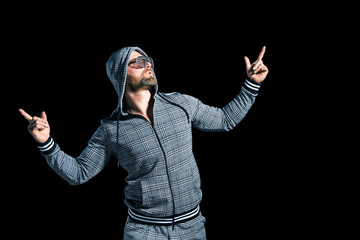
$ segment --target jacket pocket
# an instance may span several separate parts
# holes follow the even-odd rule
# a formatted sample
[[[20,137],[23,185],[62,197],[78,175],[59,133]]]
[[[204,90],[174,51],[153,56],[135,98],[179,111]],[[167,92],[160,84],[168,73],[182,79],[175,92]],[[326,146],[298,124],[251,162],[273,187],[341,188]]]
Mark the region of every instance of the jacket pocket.
[[[165,209],[168,204],[172,201],[169,183],[166,174],[165,176],[161,175],[163,176],[157,176],[141,180],[141,184],[143,197],[142,207],[145,208],[153,208],[157,210]]]
[[[195,172],[192,167],[188,167],[176,172],[171,174],[174,180],[172,183],[175,199],[175,205],[179,213],[187,211],[199,204],[202,198],[202,194],[200,188],[200,179],[197,179]]]

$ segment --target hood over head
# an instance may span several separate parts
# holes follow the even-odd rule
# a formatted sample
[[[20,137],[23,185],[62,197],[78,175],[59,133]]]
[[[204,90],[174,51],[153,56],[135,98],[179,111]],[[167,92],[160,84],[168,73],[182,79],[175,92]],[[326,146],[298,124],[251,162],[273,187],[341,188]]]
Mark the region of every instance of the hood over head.
[[[127,73],[128,62],[131,54],[134,50],[147,57],[149,56],[142,50],[138,47],[124,47],[117,51],[112,54],[108,60],[106,64],[106,71],[107,75],[115,89],[118,96],[118,103],[117,108],[113,114],[127,115],[127,113],[123,112],[123,101],[126,83]],[[154,87],[150,88],[154,95],[158,89],[158,83]],[[153,74],[156,79],[155,73],[153,68],[152,70]]]

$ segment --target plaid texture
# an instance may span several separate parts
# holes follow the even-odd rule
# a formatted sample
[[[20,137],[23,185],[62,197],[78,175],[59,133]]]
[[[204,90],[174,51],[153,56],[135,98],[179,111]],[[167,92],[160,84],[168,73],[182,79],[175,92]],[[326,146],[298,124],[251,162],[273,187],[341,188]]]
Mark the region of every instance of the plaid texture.
[[[127,115],[127,113],[123,112],[123,99],[125,88],[127,72],[128,63],[130,56],[133,51],[137,51],[144,56],[148,57],[148,55],[141,49],[137,47],[125,47],[116,52],[111,55],[106,64],[106,73],[115,89],[118,96],[118,107],[114,114],[120,113],[122,115]],[[157,84],[154,88],[154,91],[157,91],[158,87]],[[153,75],[156,79],[155,71],[153,69]]]
[[[127,184],[125,188],[125,203],[131,208],[144,215],[164,217],[171,216],[174,207],[176,215],[194,209],[200,202],[202,197],[199,173],[192,150],[192,127],[207,131],[223,131],[232,129],[245,115],[256,97],[242,88],[240,94],[222,109],[208,106],[202,103],[196,98],[178,93],[168,94],[159,93],[154,96],[155,100],[153,116],[153,126],[142,117],[130,116],[120,119],[118,127],[119,131],[118,148],[116,138],[117,120],[112,118],[104,119],[84,150],[79,157],[74,158],[66,154],[56,144],[54,152],[44,155],[50,165],[57,173],[71,184],[75,185],[84,183],[101,171],[112,155],[119,154],[118,163],[129,173],[126,178]],[[168,171],[174,198],[175,207],[173,204],[169,181],[166,171]],[[186,111],[189,116],[189,123]]]
[[[70,184],[74,185],[81,184],[92,178],[101,171],[112,156],[118,156],[117,162],[127,171],[125,194],[125,203],[128,207],[145,216],[167,217],[186,212],[191,210],[198,206],[202,198],[200,175],[192,150],[192,127],[205,131],[228,131],[235,127],[244,117],[254,102],[260,85],[247,80],[238,95],[223,108],[212,107],[191,96],[178,93],[165,94],[158,91],[158,85],[151,89],[154,98],[153,115],[153,125],[144,118],[140,116],[127,113],[122,110],[123,97],[125,89],[127,62],[132,51],[136,50],[147,56],[140,48],[130,47],[120,50],[112,55],[106,65],[108,75],[119,97],[118,107],[109,118],[103,119],[99,127],[90,140],[87,146],[79,156],[75,158],[64,153],[51,137],[46,144],[39,147],[51,167],[64,179]],[[143,239],[162,239],[157,237],[166,227],[154,230],[144,226],[140,227],[128,220],[127,229],[125,239],[137,239],[135,235],[148,233],[149,238]],[[205,233],[198,238],[192,238],[200,231],[191,230],[191,233],[181,233],[181,228],[175,228],[179,235],[194,234],[180,239],[205,239]],[[201,222],[201,217],[195,218]],[[193,227],[189,224],[188,229]]]
[[[144,224],[139,223],[132,220],[128,217],[125,227],[124,236],[123,240],[133,240],[137,239],[150,240],[166,240],[170,239],[179,240],[206,240],[206,233],[204,225],[206,221],[204,217],[200,213],[198,217],[187,222],[183,223],[176,224],[173,230],[172,226],[164,226]]]

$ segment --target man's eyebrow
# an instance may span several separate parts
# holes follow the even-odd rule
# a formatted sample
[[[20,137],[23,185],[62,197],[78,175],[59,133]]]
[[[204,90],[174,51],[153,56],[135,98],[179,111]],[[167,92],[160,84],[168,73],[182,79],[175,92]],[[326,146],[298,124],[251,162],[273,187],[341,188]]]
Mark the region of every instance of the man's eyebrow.
[[[135,61],[136,58],[132,58],[134,59],[131,59],[127,62],[129,63],[133,61]]]
[[[130,60],[129,60],[128,64],[129,63],[133,61],[135,61],[135,59],[141,56],[142,56],[144,55],[140,55]]]

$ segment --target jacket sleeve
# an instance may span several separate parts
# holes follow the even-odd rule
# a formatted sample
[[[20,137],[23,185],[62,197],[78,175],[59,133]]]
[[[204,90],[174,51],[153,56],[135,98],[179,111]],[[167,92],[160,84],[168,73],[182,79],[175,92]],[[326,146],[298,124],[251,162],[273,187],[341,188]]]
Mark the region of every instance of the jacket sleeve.
[[[207,131],[228,131],[234,128],[245,116],[253,104],[257,95],[260,85],[255,82],[248,80],[246,80],[239,94],[223,108],[212,107],[204,104],[199,100],[193,97],[188,95],[184,95],[189,102],[190,106],[190,116],[192,123],[193,127],[200,130]]]
[[[107,146],[106,135],[102,124],[93,135],[87,146],[78,157],[74,158],[63,152],[60,148],[54,141],[52,137],[51,137],[44,143],[38,146],[43,155],[46,159],[47,162],[53,170],[71,185],[78,185],[86,182],[89,180],[101,171],[109,160],[111,156],[110,150]]]

